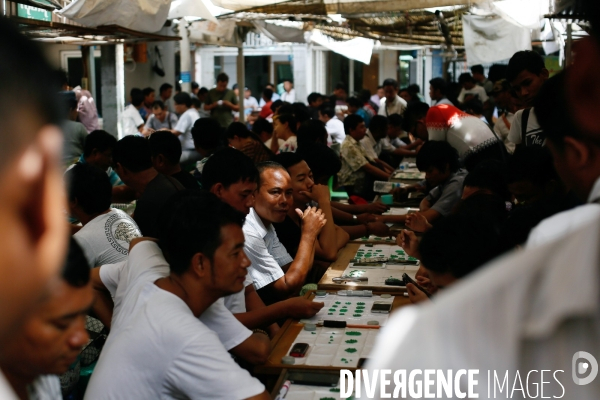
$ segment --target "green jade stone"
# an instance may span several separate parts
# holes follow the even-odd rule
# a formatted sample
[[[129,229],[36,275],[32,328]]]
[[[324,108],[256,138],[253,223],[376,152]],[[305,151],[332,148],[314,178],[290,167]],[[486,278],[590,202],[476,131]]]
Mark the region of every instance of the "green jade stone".
[[[365,311],[361,309],[357,309],[356,308],[355,313],[361,313]]]
[[[342,316],[346,314],[342,312],[341,311],[339,315]]]
[[[356,306],[357,311],[358,310],[361,310],[365,308],[365,306]]]
[[[348,305],[353,304],[351,302],[347,302],[344,304]]]
[[[330,307],[329,312],[334,312],[337,310],[335,308],[331,308]]]
[[[346,348],[345,351],[349,353],[353,353],[357,352],[357,349],[355,348]]]
[[[355,331],[350,331],[346,332],[346,335],[351,336],[361,336],[362,334],[361,332]]]
[[[353,314],[353,317],[360,317],[363,315],[359,314]]]
[[[364,307],[365,303],[363,302],[357,302],[357,305],[363,305]]]
[[[330,392],[339,393],[340,391],[340,389],[338,388],[332,388],[329,390]]]
[[[341,304],[341,302],[337,301],[336,300],[335,304]]]
[[[353,344],[359,342],[355,339],[348,339],[350,340],[346,340],[345,343],[349,344]]]
[[[324,397],[320,398],[320,400],[335,400],[334,398],[330,397]]]
[[[336,304],[332,305],[332,308],[337,308],[338,306],[339,305]]]

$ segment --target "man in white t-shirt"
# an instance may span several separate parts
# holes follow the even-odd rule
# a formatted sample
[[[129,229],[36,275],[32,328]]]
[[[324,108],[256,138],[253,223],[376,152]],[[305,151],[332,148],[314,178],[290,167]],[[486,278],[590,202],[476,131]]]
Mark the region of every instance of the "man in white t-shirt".
[[[296,98],[295,89],[293,88],[293,84],[291,80],[285,80],[283,83],[284,91],[281,96],[280,98],[283,102],[287,102],[292,104],[295,103]]]
[[[407,107],[407,102],[398,95],[398,90],[399,88],[398,83],[395,79],[388,78],[383,82],[384,96],[380,101],[380,107],[378,111],[378,115],[387,116],[385,117],[395,114],[403,115],[405,110]]]
[[[477,85],[476,82],[470,73],[464,73],[459,76],[459,82],[462,86],[462,89],[457,98],[459,103],[463,104],[467,102],[474,97],[478,99],[485,105],[486,102],[488,102],[489,98],[485,90],[482,86]]]
[[[112,189],[108,176],[100,169],[88,164],[78,164],[65,173],[65,179],[69,184],[69,209],[71,216],[81,222],[83,226],[74,236],[86,255],[91,267],[123,261],[127,258],[129,245],[132,239],[141,236],[138,226],[132,218],[123,211],[110,208]]]
[[[175,95],[173,99],[174,100],[176,113],[180,115],[179,119],[172,132],[179,137],[182,148],[182,153],[180,163],[189,163],[199,161],[202,157],[195,149],[192,134],[192,128],[196,120],[200,118],[198,111],[191,107],[191,97],[186,92],[182,92]]]
[[[241,291],[250,263],[244,253],[243,216],[211,194],[188,192],[175,196],[161,220],[160,238],[161,246],[170,262],[167,266],[157,244],[151,241],[137,239],[133,241],[128,262],[119,273],[119,281],[115,295],[115,313],[112,320],[111,331],[86,391],[86,399],[148,399],[152,398],[231,399],[269,399],[263,385],[235,363],[215,333],[200,318],[220,297]],[[165,277],[164,272],[167,267],[171,272]]]
[[[141,135],[144,125],[144,121],[139,111],[143,104],[144,98],[142,91],[136,88],[133,88],[130,93],[131,100],[131,104],[126,107],[121,117],[121,127],[123,136],[134,135]]]
[[[343,142],[346,136],[343,123],[335,114],[335,109],[328,105],[324,105],[319,108],[319,120],[325,123],[325,127],[328,133],[327,144],[339,155],[341,145]]]
[[[86,315],[94,300],[94,293],[90,280],[90,269],[82,250],[75,240],[71,239],[67,259],[60,278],[55,283],[34,312],[3,349],[0,366],[17,394],[23,399],[62,400],[61,383],[58,376],[70,370],[79,370],[79,362],[76,362],[82,347],[88,342],[89,336],[85,328]],[[69,382],[70,389],[75,382]]]
[[[534,101],[540,90],[549,77],[549,72],[545,67],[544,61],[541,55],[533,51],[521,51],[514,54],[509,62],[507,70],[507,79],[520,100],[527,108],[516,112],[511,127],[508,140],[519,147],[520,145],[529,146],[545,146],[545,135],[538,122],[535,110],[532,106]],[[567,111],[564,109],[556,110],[556,112],[563,113]]]

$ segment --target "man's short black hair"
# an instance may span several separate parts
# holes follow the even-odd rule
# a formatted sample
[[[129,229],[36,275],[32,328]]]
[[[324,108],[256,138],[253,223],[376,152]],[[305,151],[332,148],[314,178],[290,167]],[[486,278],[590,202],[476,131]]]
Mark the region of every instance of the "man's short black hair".
[[[176,104],[180,104],[184,105],[189,108],[191,107],[192,103],[191,96],[186,92],[181,92],[176,94],[173,98],[173,99]]]
[[[292,107],[293,113],[296,119],[297,124],[300,124],[309,120],[310,120],[310,116],[308,108],[305,104],[298,102],[296,102],[291,105]]]
[[[508,163],[508,183],[512,183],[520,181],[527,181],[539,187],[543,187],[547,184],[554,180],[560,180],[554,167],[552,155],[546,147],[531,146],[517,148]]]
[[[324,178],[329,178],[337,174],[341,168],[341,161],[339,156],[325,144],[321,143],[313,143],[302,146],[299,146],[296,153],[304,159],[312,171],[316,182]]]
[[[395,113],[390,115],[387,118],[387,122],[389,126],[397,127],[398,128],[402,128],[404,122],[404,118],[399,114]]]
[[[69,240],[69,245],[65,262],[62,270],[61,277],[70,287],[80,288],[86,286],[90,280],[90,269],[95,266],[90,266],[88,261],[81,247],[73,237],[71,236]]]
[[[218,149],[222,144],[223,130],[220,124],[214,118],[201,118],[196,120],[192,129],[192,136],[194,141],[195,147],[208,150]]]
[[[144,96],[145,97],[156,91],[154,89],[150,87],[147,87],[142,90],[143,97]]]
[[[138,88],[132,88],[130,92],[131,100],[131,104],[135,106],[136,107],[140,106],[143,102],[144,98],[143,91]]]
[[[64,177],[67,182],[68,190],[68,196],[70,201],[77,201],[77,205],[88,215],[95,215],[106,211],[110,208],[112,193],[112,186],[109,178],[106,172],[97,167],[87,164],[77,164],[66,172]]]
[[[460,74],[458,81],[462,86],[462,84],[470,82],[475,83],[475,81],[471,74],[467,72]]]
[[[149,138],[147,139],[151,154],[154,158],[162,154],[171,165],[175,165],[179,164],[182,152],[182,148],[181,143],[177,137],[169,131],[164,130],[160,130],[151,134]]]
[[[199,90],[198,94],[201,95],[208,93],[209,90],[205,87],[201,87]]]
[[[203,168],[202,179],[202,187],[209,191],[215,184],[220,183],[226,188],[235,183],[240,182],[258,182],[258,171],[252,160],[240,151],[229,147],[217,151],[210,157]]]
[[[272,123],[267,120],[263,118],[259,118],[259,119],[255,121],[252,127],[252,131],[257,135],[259,135],[263,132],[268,132],[266,133],[272,134],[273,132],[273,128]]]
[[[353,97],[348,98],[347,101],[346,100],[348,106],[350,106],[355,107],[359,109],[363,107],[363,103],[356,97],[353,96]]]
[[[95,149],[101,153],[109,149],[114,150],[117,143],[117,139],[113,136],[107,132],[103,130],[96,130],[91,132],[86,136],[83,153],[84,157],[89,157]]]
[[[319,120],[308,120],[303,123],[300,127],[297,132],[297,136],[298,148],[307,145],[314,143],[327,143],[328,133],[323,122]]]
[[[277,118],[281,124],[285,124],[287,123],[289,128],[291,132],[295,134],[297,129],[297,125],[295,116],[293,114],[289,113],[281,113],[283,114],[278,114]]]
[[[512,82],[523,71],[528,71],[538,76],[545,67],[546,69],[543,57],[538,52],[527,50],[517,52],[510,58],[506,73],[506,77],[509,82]]]
[[[335,85],[334,89],[337,90],[343,90],[347,92],[347,87],[345,83],[343,82],[339,82]]]
[[[202,103],[198,97],[195,96],[191,97],[190,95],[191,101],[191,106],[194,108],[198,109],[201,107]]]
[[[198,83],[194,81],[192,82],[191,83],[191,87],[192,89],[196,89],[200,87]]]
[[[163,101],[159,100],[155,100],[153,104],[152,103],[152,108],[159,108],[163,110],[166,110],[167,108]]]
[[[147,140],[140,136],[134,136],[130,135],[125,137],[118,141],[113,151],[113,165],[121,164],[122,167],[134,173],[143,171],[152,168],[151,155]]]
[[[375,115],[371,120],[369,126],[369,130],[372,132],[379,132],[386,133],[387,131],[388,122],[388,118],[384,116],[380,115]]]
[[[216,197],[211,193],[204,191],[192,190],[178,192],[165,204],[158,218],[159,243],[172,273],[181,275],[188,271],[192,259],[195,254],[201,253],[212,261],[216,250],[222,243],[221,229],[228,225],[236,225],[242,227],[245,219],[244,215]]]
[[[262,94],[264,99],[269,100],[271,100],[273,96],[273,90],[268,88],[264,88]]]
[[[470,187],[488,190],[506,201],[510,201],[511,195],[507,186],[507,179],[506,175],[505,164],[495,160],[487,160],[476,166],[465,178],[463,184],[466,187]]]
[[[284,152],[276,155],[273,161],[280,164],[287,170],[303,161],[304,161],[301,156],[293,152]]]
[[[434,167],[443,172],[448,164],[450,172],[456,172],[459,168],[459,158],[457,150],[451,146],[447,141],[427,141],[421,148],[416,158],[416,162],[417,166],[420,171],[425,171],[431,167]]]
[[[410,104],[409,104],[404,113],[404,124],[403,129],[408,132],[414,132],[418,120],[426,117],[430,107],[426,103],[420,102],[415,102]]]
[[[243,138],[247,138],[251,136],[254,137],[251,131],[249,131],[246,125],[240,122],[233,122],[226,128],[225,133],[225,137],[228,139],[232,139],[236,136]]]
[[[473,98],[464,104],[464,108],[465,112],[466,112],[473,115],[481,115],[483,114],[484,108],[482,101],[478,98]]]
[[[487,262],[501,254],[502,250],[499,244],[499,233],[494,220],[484,213],[476,215],[465,215],[461,214],[451,215],[436,223],[433,228],[425,233],[419,245],[422,265],[427,269],[440,274],[447,273],[456,278],[462,278],[475,270]]]
[[[308,95],[307,100],[308,104],[310,105],[310,104],[315,102],[319,100],[318,99],[323,97],[320,93],[314,92],[313,92]]]
[[[270,107],[271,110],[274,114],[278,109],[284,105],[284,102],[283,101],[278,99],[279,100],[273,101]]]
[[[382,87],[391,86],[395,89],[398,89],[399,85],[397,80],[390,78],[388,78],[384,80]]]
[[[440,77],[436,77],[438,78],[434,78],[429,81],[430,84],[434,90],[439,90],[442,95],[446,95],[447,85],[446,81],[442,78]]]
[[[565,137],[569,136],[580,140],[586,137],[569,112],[571,105],[567,103],[567,98],[565,90],[566,80],[566,73],[561,71],[544,83],[534,101],[535,113],[540,125],[543,130],[547,140],[559,148],[563,147]],[[564,110],[559,112],[556,110]]]
[[[328,103],[324,103],[319,107],[319,111],[322,115],[326,115],[330,118],[333,118],[335,115],[335,107]]]
[[[159,90],[159,94],[161,94],[165,91],[173,88],[173,85],[172,85],[168,83],[164,83],[160,86]]]
[[[349,135],[351,131],[355,130],[359,124],[364,122],[364,119],[360,116],[356,114],[352,114],[347,116],[344,120],[344,125],[345,135]]]
[[[411,84],[406,88],[409,94],[412,94],[410,95],[418,98],[418,93],[420,93],[420,86],[417,84]]]
[[[216,79],[218,83],[219,82],[229,82],[229,76],[225,73],[222,73],[218,74]]]
[[[484,69],[482,65],[478,64],[479,65],[472,65],[470,69],[472,74],[484,74]]]

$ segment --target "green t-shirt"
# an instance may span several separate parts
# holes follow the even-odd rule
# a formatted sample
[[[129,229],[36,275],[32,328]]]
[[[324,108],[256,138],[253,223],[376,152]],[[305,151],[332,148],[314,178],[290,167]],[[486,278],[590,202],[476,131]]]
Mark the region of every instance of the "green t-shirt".
[[[212,104],[221,100],[228,101],[236,105],[238,104],[238,98],[232,90],[218,91],[215,89],[211,89],[208,93],[207,97],[206,104]],[[211,110],[211,117],[217,120],[223,128],[227,128],[233,121],[233,116],[232,111],[228,106],[221,105]]]

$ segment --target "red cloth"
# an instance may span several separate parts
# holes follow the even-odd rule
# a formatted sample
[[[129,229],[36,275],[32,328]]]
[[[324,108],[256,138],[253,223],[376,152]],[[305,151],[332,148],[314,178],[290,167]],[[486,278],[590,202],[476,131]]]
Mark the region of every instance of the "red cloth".
[[[264,105],[261,110],[258,116],[265,119],[269,117],[274,113],[271,110],[272,101],[270,101]]]

